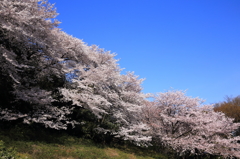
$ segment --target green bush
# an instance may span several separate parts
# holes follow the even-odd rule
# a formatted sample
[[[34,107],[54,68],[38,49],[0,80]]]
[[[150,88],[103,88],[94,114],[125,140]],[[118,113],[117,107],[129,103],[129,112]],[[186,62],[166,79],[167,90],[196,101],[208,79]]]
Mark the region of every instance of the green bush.
[[[12,148],[7,148],[4,146],[4,142],[0,140],[0,158],[3,159],[17,159],[18,158],[17,155],[16,151]]]

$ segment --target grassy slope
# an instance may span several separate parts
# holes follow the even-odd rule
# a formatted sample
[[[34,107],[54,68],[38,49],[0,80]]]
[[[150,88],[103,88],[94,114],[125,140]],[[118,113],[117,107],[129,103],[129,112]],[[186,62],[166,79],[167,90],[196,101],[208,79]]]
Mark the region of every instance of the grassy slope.
[[[127,148],[125,149],[121,148],[103,147],[99,145],[93,144],[90,140],[74,138],[69,136],[65,141],[67,143],[63,144],[50,143],[40,142],[22,141],[18,141],[8,140],[7,146],[11,147],[15,147],[16,150],[21,157],[21,158],[40,159],[145,159],[162,158],[166,158],[158,154],[152,152],[142,151],[140,149],[132,148]]]
[[[42,127],[17,124],[12,123],[8,125],[0,122],[0,155],[0,159],[14,159],[12,158],[3,158],[1,155],[4,154],[13,154],[9,149],[14,148],[19,158],[24,159],[173,159],[180,158],[179,156],[175,156],[174,152],[161,150],[163,154],[158,153],[150,148],[143,148],[135,146],[130,144],[116,143],[110,144],[114,146],[112,146],[101,143],[97,143],[92,140],[78,137],[67,134],[66,132],[49,129],[46,129]],[[184,159],[194,159],[192,158],[201,159],[207,159],[211,158],[213,159],[220,158],[217,156],[206,156],[186,157],[185,155]],[[1,140],[5,144],[2,146]],[[5,146],[7,149],[6,151]]]
[[[95,143],[91,140],[87,139],[79,138],[65,134],[51,134],[51,133],[47,136],[41,132],[30,132],[31,133],[37,133],[31,137],[33,138],[29,138],[29,131],[25,131],[21,128],[15,128],[13,129],[0,129],[0,140],[4,141],[4,145],[8,148],[12,147],[16,150],[18,155],[22,158],[35,159],[152,159],[156,158],[160,159],[164,159],[169,158],[150,150],[133,146],[123,146],[118,145],[114,147],[104,145]]]

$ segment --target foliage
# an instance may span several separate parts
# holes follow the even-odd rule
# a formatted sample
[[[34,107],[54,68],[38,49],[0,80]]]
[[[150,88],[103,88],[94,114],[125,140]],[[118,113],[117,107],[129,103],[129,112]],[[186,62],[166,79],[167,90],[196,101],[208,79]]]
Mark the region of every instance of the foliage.
[[[240,96],[238,96],[233,98],[229,97],[226,97],[226,100],[222,102],[218,103],[215,104],[214,110],[218,112],[222,112],[228,116],[229,117],[234,118],[234,122],[240,122]]]
[[[3,159],[14,159],[18,158],[18,156],[16,152],[13,148],[7,148],[4,146],[4,142],[0,140],[0,158]]]
[[[197,155],[207,153],[215,155],[219,155],[220,154],[226,157],[233,156],[240,157],[239,150],[239,145],[237,142],[240,138],[238,137],[233,137],[232,132],[237,129],[240,124],[236,123],[233,123],[233,119],[227,117],[222,113],[214,111],[212,105],[202,105],[202,100],[198,98],[187,97],[183,91],[169,91],[164,93],[160,93],[154,97],[156,99],[152,102],[147,102],[143,112],[145,122],[151,127],[151,133],[153,137],[155,144],[165,146],[169,146],[178,152],[180,156],[188,153]]]

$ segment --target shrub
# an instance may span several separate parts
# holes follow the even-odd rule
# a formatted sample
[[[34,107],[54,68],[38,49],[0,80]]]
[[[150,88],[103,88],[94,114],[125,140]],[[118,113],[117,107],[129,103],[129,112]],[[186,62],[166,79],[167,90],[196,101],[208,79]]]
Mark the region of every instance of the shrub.
[[[0,158],[3,159],[17,159],[18,157],[16,151],[12,148],[7,148],[4,146],[4,142],[0,140]]]

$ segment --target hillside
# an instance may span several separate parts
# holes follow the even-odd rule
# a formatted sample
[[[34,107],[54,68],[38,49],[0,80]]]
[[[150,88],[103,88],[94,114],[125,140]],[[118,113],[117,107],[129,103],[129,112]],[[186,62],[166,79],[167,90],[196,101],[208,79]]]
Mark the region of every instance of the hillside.
[[[24,159],[152,159],[156,158],[161,159],[165,159],[169,158],[165,155],[160,154],[146,148],[142,148],[138,147],[128,144],[111,144],[97,143],[90,139],[85,139],[82,137],[78,137],[70,135],[65,132],[61,132],[53,131],[48,129],[44,130],[34,130],[28,127],[19,125],[11,128],[0,129],[0,141],[4,141],[0,143],[0,158],[8,157],[12,155],[17,158]]]

